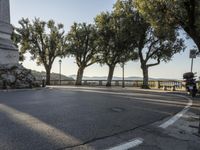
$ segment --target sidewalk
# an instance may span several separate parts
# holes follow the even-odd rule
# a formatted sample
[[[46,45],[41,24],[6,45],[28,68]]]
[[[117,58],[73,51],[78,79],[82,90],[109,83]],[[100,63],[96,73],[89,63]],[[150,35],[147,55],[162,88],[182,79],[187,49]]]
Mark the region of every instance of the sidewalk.
[[[190,126],[197,126],[198,128],[199,122],[199,116],[196,115],[196,114],[189,112],[188,111],[185,115],[174,124],[163,131],[161,132],[153,132],[155,133],[148,136],[147,136],[144,144],[136,148],[136,150],[199,150],[200,148],[200,134],[198,134],[198,129]]]
[[[169,135],[170,135],[182,140],[189,140],[187,141],[193,140],[197,142],[200,142],[200,134],[198,134],[199,120],[199,115],[193,113],[189,111],[190,112],[188,112],[179,120],[173,125],[168,128],[167,130]]]
[[[143,139],[143,143],[137,146],[132,148],[131,150],[199,150],[200,148],[200,136],[196,135],[198,131],[197,129],[189,127],[192,125],[197,127],[198,123],[198,116],[190,112],[188,112],[179,120],[174,124],[166,129],[159,128],[158,126],[163,121],[152,124],[145,128],[146,127],[139,128],[135,130],[118,135],[113,137],[109,137],[105,139],[101,140],[98,140],[88,144],[75,147],[68,150],[108,150],[110,149],[105,149],[105,147],[110,147],[106,145],[108,145],[114,141],[121,141],[118,143],[124,143],[129,142],[129,140],[135,139],[139,137]],[[104,142],[107,141],[107,143]],[[67,150],[69,149],[64,149]],[[117,149],[120,150],[122,149]]]
[[[193,99],[193,106],[178,120],[172,125],[165,129],[160,133],[147,137],[147,143],[144,143],[144,145],[140,147],[140,146],[135,150],[151,150],[151,148],[147,148],[152,145],[152,150],[179,150],[199,150],[200,148],[200,135],[199,131],[200,119],[200,96],[198,95],[197,97]],[[182,93],[175,93],[178,94],[184,94]],[[159,125],[159,122],[155,123]]]

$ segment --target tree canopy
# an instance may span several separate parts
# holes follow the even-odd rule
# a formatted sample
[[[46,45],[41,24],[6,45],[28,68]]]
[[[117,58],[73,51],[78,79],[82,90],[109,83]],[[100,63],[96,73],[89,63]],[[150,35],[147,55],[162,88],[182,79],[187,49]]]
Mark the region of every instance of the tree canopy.
[[[97,28],[99,36],[98,38],[100,57],[100,63],[108,65],[109,69],[109,72],[107,82],[107,86],[111,86],[111,82],[116,64],[123,63],[124,63],[132,59],[137,59],[137,53],[133,50],[135,50],[135,45],[133,41],[133,36],[129,30],[130,29],[132,24],[129,19],[126,18],[126,14],[122,14],[117,7],[112,13],[104,12],[99,15],[95,18],[95,21]]]
[[[21,38],[21,36],[16,32],[16,28],[14,27],[12,28],[14,29],[11,35],[11,39],[16,47],[19,48],[20,47],[20,43],[19,45]],[[23,62],[25,59],[25,58],[24,54],[20,51],[19,52],[19,61]]]
[[[77,76],[76,85],[81,85],[84,69],[89,66],[97,62],[98,60],[97,54],[98,54],[97,36],[97,32],[95,26],[91,24],[81,23],[80,24],[74,23],[74,25],[72,25],[71,29],[67,36],[67,45],[68,43],[67,49],[70,55],[71,55],[76,58],[76,62],[79,68],[78,71]]]
[[[140,39],[142,40],[138,43],[143,43],[143,46],[141,45],[138,46],[138,51],[141,64],[141,68],[143,72],[143,88],[149,88],[148,81],[149,76],[148,74],[148,70],[149,68],[160,64],[162,60],[163,61],[166,62],[170,61],[175,54],[180,52],[184,50],[185,46],[184,45],[184,41],[179,37],[178,39],[178,35],[171,37],[166,37],[162,38],[158,36],[156,36],[156,34],[154,30],[150,25],[149,27],[145,33],[145,39]]]
[[[140,13],[144,16],[146,20],[150,22],[153,27],[159,32],[167,34],[169,30],[173,30],[181,27],[188,35],[188,36],[192,38],[194,42],[200,51],[200,1],[198,0],[134,0],[133,2],[136,6]]]
[[[49,22],[41,21],[40,19],[36,18],[32,21],[23,18],[19,21],[20,27],[15,29],[20,38],[19,42],[20,44],[20,52],[23,54],[27,52],[31,53],[31,59],[36,60],[37,64],[39,65],[43,65],[46,71],[46,80],[47,84],[50,84],[50,74],[53,63],[56,57],[61,57],[65,54],[66,44],[66,38],[65,40],[63,25],[61,24],[57,24],[52,20],[47,21]]]
[[[152,27],[150,23],[148,23],[144,17],[139,13],[134,4],[131,0],[118,0],[115,5],[114,10],[114,11],[123,16],[125,16],[126,20],[129,20],[129,25],[132,25],[126,28],[128,29],[130,34],[132,35],[131,40],[134,44],[139,56],[141,64],[141,68],[143,72],[143,88],[148,88],[148,68],[160,64],[161,60],[166,62],[170,60],[171,60],[172,56],[177,53],[184,49],[183,39],[178,38],[178,31],[176,30],[172,30],[172,29],[167,32],[163,30],[159,30],[159,32]]]
[[[109,68],[109,72],[107,82],[107,86],[110,86],[113,74],[116,64],[123,64],[130,60],[136,60],[138,59],[138,55],[136,47],[137,47],[138,36],[137,36],[139,32],[137,26],[139,25],[137,21],[134,21],[138,19],[137,15],[130,5],[133,4],[131,0],[124,1],[120,0],[118,0],[115,4],[111,13],[107,12],[104,12],[99,15],[95,18],[95,21],[99,35],[100,48],[101,64],[106,64]]]

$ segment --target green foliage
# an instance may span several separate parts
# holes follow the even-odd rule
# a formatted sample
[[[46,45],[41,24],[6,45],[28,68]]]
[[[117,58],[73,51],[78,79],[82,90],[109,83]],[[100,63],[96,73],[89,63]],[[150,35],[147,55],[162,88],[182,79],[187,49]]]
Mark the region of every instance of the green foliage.
[[[56,57],[60,57],[64,56],[66,48],[66,40],[64,34],[63,25],[61,24],[57,24],[57,26],[53,20],[49,20],[48,22],[42,21],[36,17],[32,22],[28,20],[30,19],[24,19],[24,18],[19,21],[20,27],[15,29],[20,38],[20,43],[19,41],[20,47],[20,52],[23,54],[27,52],[29,52],[30,53],[32,57],[31,58],[36,61],[38,65],[44,65],[45,68],[47,73],[47,84],[49,84],[50,78],[50,73],[52,65]]]
[[[81,83],[84,71],[85,68],[97,62],[98,60],[98,49],[97,40],[96,40],[98,35],[96,29],[94,25],[84,23],[80,24],[74,23],[70,31],[67,36],[67,42],[68,46],[67,49],[70,55],[74,56],[76,60],[76,62],[79,68],[77,74],[76,86],[77,85],[81,85]]]
[[[157,35],[154,29],[150,26],[149,27],[146,31],[145,35],[146,35],[144,40],[142,40],[143,45],[143,49],[142,47],[138,49],[141,63],[143,64],[144,63],[147,67],[151,67],[160,64],[161,61],[167,62],[171,60],[174,55],[175,54],[180,52],[184,50],[185,48],[184,41],[179,37],[178,39],[178,35],[168,37],[161,37],[155,35]],[[152,64],[147,64],[149,63],[147,62],[153,60],[157,60],[157,62]],[[176,33],[178,34],[178,32]]]
[[[144,16],[146,20],[150,22],[152,26],[156,29],[157,32],[167,34],[171,32],[168,32],[181,27],[185,31],[193,40],[196,44],[200,52],[200,1],[198,0],[134,0],[133,2],[137,7],[140,13]]]
[[[143,83],[142,88],[148,89],[149,88],[148,81],[149,80],[148,71],[149,67],[152,67],[160,64],[161,61],[167,62],[171,60],[174,55],[174,54],[179,53],[185,48],[184,43],[184,42],[182,39],[170,37],[160,38],[162,37],[157,37],[155,32],[150,26],[148,30],[146,30],[146,34],[145,39],[141,39],[143,40],[139,43],[143,43],[143,47],[140,45],[138,48],[140,61],[141,63],[141,68],[143,72]]]
[[[115,5],[114,8],[113,12],[109,13],[110,12],[104,12],[99,15],[95,18],[95,21],[97,28],[99,36],[98,39],[100,64],[107,64],[109,68],[108,78],[107,82],[107,86],[111,86],[111,82],[116,64],[123,64],[130,60],[136,60],[138,57],[136,50],[135,52],[137,37],[137,32],[138,31],[134,30],[137,26],[133,20],[133,18],[137,17],[136,15],[131,12],[135,10],[130,10],[127,3],[118,0]]]
[[[79,68],[80,67],[87,67],[93,64],[97,61],[97,52],[98,54],[97,46],[98,46],[96,41],[97,37],[97,34],[96,29],[94,25],[84,23],[80,24],[74,23],[71,28],[67,36],[67,42],[68,46],[67,47],[69,54],[75,57],[76,58],[76,62]]]
[[[16,28],[14,27],[12,28],[14,29],[11,35],[11,39],[16,47],[19,48],[20,47],[19,42],[20,44],[21,36],[16,32]],[[25,58],[22,52],[20,50],[19,53],[19,61],[24,61],[25,59]]]
[[[156,65],[160,64],[161,60],[166,62],[170,61],[174,54],[178,53],[179,52],[184,49],[184,47],[183,40],[178,38],[178,34],[177,30],[174,29],[176,28],[170,28],[167,26],[168,28],[164,28],[158,29],[156,25],[152,27],[150,23],[147,22],[145,18],[141,15],[135,7],[133,1],[131,0],[118,0],[115,6],[115,13],[116,11],[119,15],[120,14],[126,18],[125,20],[130,20],[129,24],[131,24],[131,26],[126,26],[126,27],[129,31],[129,32],[132,36],[131,41],[136,44],[135,45],[135,49],[137,49],[141,64],[141,68],[143,72],[144,81],[143,86],[144,88],[148,88],[148,68]],[[150,3],[154,4],[153,3],[153,1],[147,1]],[[136,3],[138,2],[140,1],[136,1]]]
[[[133,34],[130,29],[134,28],[135,27],[131,19],[132,16],[128,16],[130,15],[125,13],[127,12],[121,12],[119,7],[118,4],[116,4],[112,13],[104,12],[99,15],[95,18],[95,21],[97,28],[99,36],[98,40],[100,53],[100,63],[103,64],[111,65],[115,65],[119,63],[123,63],[128,61],[137,59],[137,54],[135,51],[135,42],[134,44],[135,33]]]
[[[20,50],[23,53],[30,52],[33,60],[37,59],[37,64],[40,65],[52,65],[54,61],[55,58],[59,56],[60,57],[64,55],[64,53],[66,46],[66,41],[64,35],[63,25],[61,24],[56,25],[54,21],[52,20],[45,22],[37,18],[31,22],[30,23],[29,19],[24,19],[24,18],[18,22],[21,26],[22,27],[16,29],[17,33],[21,36],[20,45],[21,45]]]
[[[11,39],[16,47],[18,48],[18,45],[20,41],[20,35],[16,33],[16,31],[15,27],[13,27],[13,31],[11,35]]]

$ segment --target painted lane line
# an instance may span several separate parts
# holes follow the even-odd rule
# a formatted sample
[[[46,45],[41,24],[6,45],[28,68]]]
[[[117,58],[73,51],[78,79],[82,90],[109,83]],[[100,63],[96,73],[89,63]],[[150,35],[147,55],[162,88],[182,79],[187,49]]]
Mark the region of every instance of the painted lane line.
[[[137,139],[133,139],[132,141],[119,145],[118,146],[107,149],[108,150],[127,150],[131,148],[133,148],[137,146],[138,146],[143,143],[144,139],[140,138],[135,138]]]
[[[183,110],[174,116],[170,119],[159,126],[160,128],[164,128],[164,129],[168,127],[173,124],[178,120],[187,112],[189,108],[184,108]]]
[[[145,96],[143,95],[148,96],[152,96],[162,98],[160,97],[165,97],[167,96],[159,95],[152,94],[148,94],[144,93],[146,94],[136,93],[125,93],[114,91],[116,92],[110,91],[99,91],[87,89],[72,89],[75,91],[87,92],[94,93],[106,94],[119,95],[134,96]],[[61,88],[55,87],[52,88],[59,89]],[[65,89],[67,88],[63,88],[63,87],[60,89]]]
[[[177,102],[166,100],[159,99],[145,98],[134,97],[124,96],[117,96],[119,97],[131,99],[136,100],[145,101],[156,102],[169,104],[184,105],[187,103],[185,102]]]
[[[174,116],[170,119],[159,126],[161,128],[166,128],[173,124],[183,116],[189,109],[192,105],[192,103],[193,103],[191,99],[185,96],[180,95],[176,94],[168,94],[168,96],[172,96],[181,97],[186,99],[189,100],[189,101],[186,107],[180,112]],[[146,95],[150,96],[154,94],[142,94],[136,93],[138,94],[128,93],[123,93],[117,92],[119,93],[113,92],[104,91],[100,91],[85,89],[79,89],[78,91],[90,92],[97,93],[107,94],[122,95],[131,96],[142,95]],[[177,102],[168,102],[164,100],[157,100],[157,102],[162,102],[176,104],[181,104],[183,103]],[[143,99],[144,101],[144,98],[135,98],[134,96],[134,99],[142,100]],[[166,96],[158,95],[161,99],[161,97],[166,97],[167,95]],[[145,98],[145,100],[151,100],[153,99]],[[53,87],[56,88],[58,87]]]
[[[173,124],[178,120],[189,110],[193,103],[192,99],[189,98],[184,96],[178,95],[175,96],[181,97],[187,99],[188,99],[189,103],[188,101],[187,107],[186,105],[185,108],[174,116],[159,126],[159,127],[164,129],[168,127]]]
[[[168,94],[168,96],[172,96],[181,97],[186,99],[189,100],[189,101],[186,107],[180,112],[174,116],[170,119],[159,126],[161,128],[166,128],[173,124],[178,120],[189,110],[190,106],[192,106],[192,100],[185,96],[180,95],[176,94]],[[131,96],[142,95],[146,95],[150,96],[154,94],[142,94],[136,93],[138,94],[128,93],[123,93],[117,92],[119,93],[114,92],[102,91],[91,90],[83,89],[79,89],[78,91],[90,92],[97,93],[107,94],[122,95]],[[156,100],[158,103],[159,101],[162,102],[176,104],[181,104],[183,103],[177,102],[168,102],[164,100]],[[138,98],[134,97],[135,98],[133,99],[144,100],[144,98]],[[165,97],[167,96],[158,95],[161,99],[161,97]],[[149,98],[145,98],[145,100],[153,100]],[[58,87],[53,87],[56,88]]]

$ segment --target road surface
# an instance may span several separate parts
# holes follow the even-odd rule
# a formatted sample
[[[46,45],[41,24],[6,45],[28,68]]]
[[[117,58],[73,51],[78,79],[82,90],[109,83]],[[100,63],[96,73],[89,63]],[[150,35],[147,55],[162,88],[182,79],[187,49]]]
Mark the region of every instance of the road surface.
[[[91,88],[75,88],[68,87],[64,88],[50,88],[34,90],[27,90],[11,91],[7,92],[3,91],[0,92],[0,150],[54,150],[77,149],[108,149],[126,142],[126,141],[137,140],[144,142],[142,137],[152,134],[149,138],[153,137],[157,134],[161,136],[164,129],[160,129],[158,125],[182,110],[188,103],[188,99],[174,95],[156,92],[148,92],[136,90],[131,90]]]

